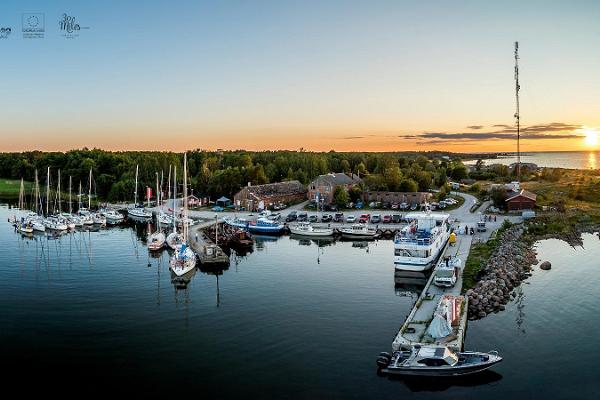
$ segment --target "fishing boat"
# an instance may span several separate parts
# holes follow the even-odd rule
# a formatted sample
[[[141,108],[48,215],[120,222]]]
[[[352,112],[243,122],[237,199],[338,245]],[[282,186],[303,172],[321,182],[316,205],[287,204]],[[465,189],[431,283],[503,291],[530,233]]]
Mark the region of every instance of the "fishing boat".
[[[300,222],[290,225],[289,227],[291,234],[302,236],[320,237],[324,237],[333,236],[334,232],[333,228],[319,227],[314,227],[311,223],[307,222]]]
[[[410,221],[409,225],[405,227],[397,233],[394,239],[394,262],[396,270],[423,271],[429,270],[435,264],[449,239],[450,235],[450,224],[448,220],[450,214],[441,214],[428,212],[408,213],[405,218]]]
[[[387,374],[407,376],[436,377],[451,377],[477,373],[485,370],[502,361],[502,357],[500,357],[496,351],[491,351],[486,353],[469,351],[463,352],[456,352],[446,346],[430,345],[414,345],[412,349],[408,351],[397,351],[391,354],[384,352],[377,357],[377,365],[381,372]]]
[[[135,191],[134,194],[134,203],[133,207],[128,208],[127,213],[128,213],[128,217],[132,217],[140,219],[148,219],[152,218],[152,213],[148,211],[142,206],[138,206],[137,198],[138,188],[139,169],[139,165],[136,165]]]
[[[377,230],[373,228],[370,228],[364,224],[355,224],[347,228],[342,228],[342,237],[348,239],[359,239],[363,240],[366,239],[370,240],[375,239],[378,235]]]
[[[176,246],[174,254],[170,259],[170,268],[173,273],[178,276],[182,276],[194,269],[196,265],[196,255],[190,247],[189,247],[187,242],[189,237],[188,231],[188,227],[185,223],[183,226],[183,235],[182,242]],[[184,188],[184,217],[187,217],[187,154],[184,152],[184,170],[183,174]]]
[[[433,284],[439,287],[453,287],[455,284],[460,273],[462,263],[460,258],[447,256],[440,260],[438,264],[434,270],[435,275],[433,280]]]
[[[259,218],[254,222],[250,222],[247,227],[248,231],[252,233],[265,234],[279,234],[283,233],[285,226],[275,221],[273,221],[267,218]]]

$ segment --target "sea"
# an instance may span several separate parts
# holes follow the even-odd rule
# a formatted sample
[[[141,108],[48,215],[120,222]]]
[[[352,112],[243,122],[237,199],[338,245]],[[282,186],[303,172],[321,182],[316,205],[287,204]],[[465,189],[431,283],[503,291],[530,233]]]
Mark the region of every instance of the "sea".
[[[536,163],[539,167],[558,168],[581,169],[587,170],[600,168],[600,151],[570,151],[568,152],[530,152],[521,154],[521,163]],[[504,156],[500,156],[496,159],[488,159],[484,160],[484,164],[498,164],[509,165],[517,161],[516,153]],[[469,160],[464,163],[468,165],[475,164],[476,160]]]
[[[5,205],[0,206],[0,337],[4,387],[21,393],[99,395],[171,398],[185,396],[200,398],[294,399],[591,399],[597,396],[600,347],[595,344],[600,328],[598,310],[600,241],[597,235],[585,234],[582,247],[573,248],[558,239],[537,242],[538,259],[552,262],[551,271],[536,269],[504,311],[467,325],[466,349],[481,351],[497,350],[505,361],[479,375],[450,379],[397,379],[378,375],[375,360],[380,351],[390,351],[392,341],[426,281],[394,275],[392,240],[360,242],[259,237],[250,252],[232,253],[230,266],[210,269],[202,267],[182,280],[175,280],[168,270],[169,251],[151,255],[145,245],[147,225],[134,225],[78,231],[64,235],[40,234],[21,236],[7,221],[16,212]]]

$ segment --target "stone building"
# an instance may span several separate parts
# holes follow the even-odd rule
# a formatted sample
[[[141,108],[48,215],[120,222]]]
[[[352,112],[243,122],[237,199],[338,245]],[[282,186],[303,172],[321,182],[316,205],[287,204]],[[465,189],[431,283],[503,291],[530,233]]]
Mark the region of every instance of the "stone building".
[[[286,204],[295,203],[306,199],[306,188],[298,180],[258,185],[250,185],[243,188],[234,196],[234,204],[237,209],[244,209],[250,211],[254,211],[271,208],[276,205],[281,204]]]

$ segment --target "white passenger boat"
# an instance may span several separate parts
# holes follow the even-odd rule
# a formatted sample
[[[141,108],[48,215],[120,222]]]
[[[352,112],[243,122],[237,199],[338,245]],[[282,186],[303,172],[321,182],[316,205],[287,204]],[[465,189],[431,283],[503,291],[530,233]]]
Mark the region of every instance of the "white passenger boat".
[[[333,228],[319,227],[314,227],[311,223],[307,222],[300,222],[290,225],[289,227],[291,234],[304,236],[317,237],[324,237],[333,236],[334,232]]]
[[[378,235],[377,230],[373,228],[369,228],[366,224],[355,224],[350,227],[342,229],[342,237],[348,239],[375,239]]]
[[[446,244],[450,235],[450,224],[448,220],[449,215],[428,212],[408,213],[405,218],[411,222],[399,232],[396,235],[394,241],[394,260],[395,268],[399,270],[420,271],[425,271],[430,269],[438,259]]]

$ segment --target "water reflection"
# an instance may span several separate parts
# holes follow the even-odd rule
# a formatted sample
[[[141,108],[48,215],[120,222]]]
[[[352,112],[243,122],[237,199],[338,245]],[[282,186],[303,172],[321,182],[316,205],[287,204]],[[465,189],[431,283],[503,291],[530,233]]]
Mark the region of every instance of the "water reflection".
[[[445,391],[453,387],[471,387],[494,384],[500,381],[503,377],[502,375],[492,370],[486,370],[477,374],[454,377],[417,378],[417,377],[405,378],[394,376],[389,376],[388,379],[396,381],[402,381],[411,392],[440,392]]]
[[[424,288],[428,279],[427,275],[421,272],[413,271],[395,271],[394,275],[394,279],[396,295],[417,298]]]
[[[598,167],[597,165],[596,152],[590,152],[588,156],[588,167],[591,169],[597,169]]]

